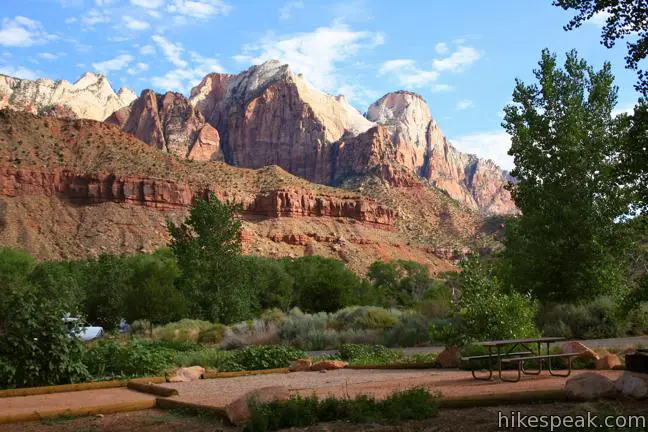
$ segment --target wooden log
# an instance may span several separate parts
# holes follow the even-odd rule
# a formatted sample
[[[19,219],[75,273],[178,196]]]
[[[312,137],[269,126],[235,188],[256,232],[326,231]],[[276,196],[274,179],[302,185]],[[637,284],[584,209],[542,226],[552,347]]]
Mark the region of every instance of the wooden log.
[[[129,381],[127,385],[129,389],[144,393],[152,394],[157,396],[166,397],[174,396],[179,394],[176,389],[168,388],[152,384],[140,382]]]

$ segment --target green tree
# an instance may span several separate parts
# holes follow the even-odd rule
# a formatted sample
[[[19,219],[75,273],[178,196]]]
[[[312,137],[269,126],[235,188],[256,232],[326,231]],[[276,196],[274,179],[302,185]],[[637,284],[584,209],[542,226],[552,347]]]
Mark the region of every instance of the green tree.
[[[615,175],[615,166],[618,162],[617,151],[622,140],[618,135],[619,129],[611,114],[616,103],[617,95],[609,62],[596,72],[573,51],[567,54],[564,70],[558,69],[555,55],[544,49],[535,75],[539,84],[526,85],[518,79],[513,94],[513,105],[506,106],[503,125],[511,136],[512,144],[509,152],[514,158],[516,167],[511,173],[518,181],[511,186],[512,196],[521,212],[520,216],[508,224],[506,234],[507,282],[522,292],[530,292],[543,301],[577,301],[618,290],[624,285],[619,256],[623,249],[623,229],[615,220],[628,211],[628,197]]]
[[[254,288],[245,282],[241,257],[241,223],[238,216],[241,206],[233,203],[221,203],[213,193],[206,201],[197,196],[190,210],[190,216],[180,225],[169,222],[168,227],[171,238],[170,247],[176,257],[181,274],[178,280],[178,286],[190,302],[191,312],[195,317],[227,324],[249,318],[257,308]]]
[[[137,320],[146,320],[152,324],[163,324],[181,319],[187,311],[187,302],[183,294],[175,287],[174,283],[179,274],[179,270],[172,256],[166,258],[160,255],[154,254],[150,255],[139,255],[133,258],[133,271],[129,283],[129,287],[125,296],[124,317],[130,322]]]
[[[348,269],[342,261],[316,256],[306,256],[298,258],[293,261],[286,261],[286,268],[289,274],[293,277],[296,297],[296,306],[307,312],[333,312],[350,305],[354,300],[355,293],[363,290],[362,282],[358,276]]]
[[[434,280],[430,277],[429,270],[423,265],[414,261],[400,260],[388,261],[390,262],[378,261],[374,262],[369,268],[367,274],[367,278],[372,281],[377,292],[382,293],[386,298],[390,306],[397,306],[410,307],[421,302],[428,291],[434,287]]]
[[[45,296],[58,298],[61,303],[67,308],[69,313],[73,313],[78,312],[85,299],[85,293],[78,277],[75,273],[75,264],[72,262],[60,261],[45,261],[36,265],[30,274],[29,279],[32,284],[38,287],[40,293]]]
[[[637,71],[638,81],[635,88],[645,96],[648,96],[648,73],[640,67],[640,62],[648,56],[648,6],[644,0],[554,0],[553,5],[561,7],[566,10],[575,10],[579,13],[565,26],[565,30],[572,30],[579,27],[596,15],[605,14],[605,24],[601,31],[601,43],[608,48],[613,47],[617,40],[627,38],[631,39],[627,44],[626,68]]]
[[[265,310],[275,308],[285,311],[288,310],[293,300],[293,287],[294,281],[292,276],[286,271],[285,267],[280,261],[263,257],[251,256],[244,256],[243,261],[244,270],[243,274],[247,279],[246,283],[256,290],[260,309]]]

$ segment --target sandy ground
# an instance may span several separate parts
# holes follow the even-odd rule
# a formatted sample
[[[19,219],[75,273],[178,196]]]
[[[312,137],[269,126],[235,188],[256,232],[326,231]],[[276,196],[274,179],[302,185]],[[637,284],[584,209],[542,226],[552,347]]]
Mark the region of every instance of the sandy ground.
[[[325,373],[311,372],[249,376],[233,378],[202,380],[188,383],[163,384],[163,386],[176,389],[180,394],[173,399],[211,406],[222,407],[253,389],[279,385],[288,387],[292,393],[308,396],[314,393],[321,397],[332,396],[343,397],[364,394],[380,398],[399,390],[422,386],[433,392],[438,392],[447,397],[471,396],[530,391],[559,389],[564,386],[566,378],[551,377],[545,372],[539,377],[525,376],[519,383],[509,383],[497,381],[478,381],[472,378],[470,372],[462,371],[422,370],[358,370],[344,369]],[[620,375],[621,371],[602,371],[602,373],[614,380]],[[514,371],[506,371],[506,376],[513,376]],[[573,376],[588,371],[573,371]]]
[[[292,431],[325,432],[355,432],[359,431],[390,432],[487,432],[521,429],[498,429],[499,412],[506,413],[513,411],[519,411],[525,415],[585,415],[590,412],[600,415],[612,414],[619,415],[646,415],[646,402],[616,402],[569,404],[565,403],[525,405],[445,410],[441,410],[438,416],[424,421],[406,422],[394,425],[389,425],[334,423],[316,425],[303,428],[293,428]],[[238,432],[242,430],[225,425],[219,419],[204,417],[188,417],[175,412],[168,412],[152,410],[138,412],[113,414],[102,417],[97,416],[73,419],[64,418],[25,423],[0,425],[0,432],[168,432]]]

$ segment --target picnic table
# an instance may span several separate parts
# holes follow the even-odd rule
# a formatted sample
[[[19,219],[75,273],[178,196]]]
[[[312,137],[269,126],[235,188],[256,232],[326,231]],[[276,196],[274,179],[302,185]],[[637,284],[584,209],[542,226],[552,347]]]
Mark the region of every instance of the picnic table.
[[[544,363],[546,362],[548,371],[552,376],[565,377],[570,376],[572,369],[572,359],[578,355],[578,353],[549,354],[551,344],[557,342],[564,341],[566,338],[558,337],[540,337],[536,338],[530,338],[488,341],[477,343],[480,345],[488,348],[488,355],[465,357],[462,358],[463,361],[472,362],[479,360],[481,361],[488,360],[488,376],[477,376],[475,367],[471,369],[472,376],[476,379],[481,380],[492,380],[494,371],[493,367],[495,361],[497,364],[498,376],[501,381],[514,382],[518,382],[521,378],[522,374],[529,375],[538,375],[542,372]],[[513,379],[506,378],[502,376],[502,363],[517,363],[517,377]],[[566,359],[568,363],[568,371],[565,373],[558,373],[551,368],[551,359]],[[533,371],[525,369],[524,361],[535,360],[539,362],[538,369]],[[546,354],[542,354],[542,345],[546,346]]]

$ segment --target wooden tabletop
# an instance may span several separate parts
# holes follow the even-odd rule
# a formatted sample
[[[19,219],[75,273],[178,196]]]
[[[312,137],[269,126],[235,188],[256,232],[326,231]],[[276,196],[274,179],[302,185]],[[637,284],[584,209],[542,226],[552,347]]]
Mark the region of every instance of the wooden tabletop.
[[[514,344],[537,343],[548,343],[562,341],[567,340],[563,337],[541,337],[537,338],[532,338],[516,339],[504,340],[488,341],[480,342],[477,344],[487,347],[492,347],[509,345]]]

